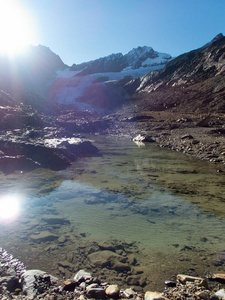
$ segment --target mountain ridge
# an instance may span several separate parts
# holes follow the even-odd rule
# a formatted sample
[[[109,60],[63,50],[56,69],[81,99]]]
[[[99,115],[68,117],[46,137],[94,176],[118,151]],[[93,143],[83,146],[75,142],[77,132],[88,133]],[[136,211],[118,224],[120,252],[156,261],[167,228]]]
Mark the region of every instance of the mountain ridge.
[[[142,94],[149,99],[149,104],[151,107],[151,101],[158,107],[162,107],[164,101],[164,107],[174,107],[180,105],[184,105],[184,99],[188,100],[188,96],[184,94],[187,90],[192,97],[198,96],[199,102],[197,101],[193,102],[193,98],[189,101],[195,106],[191,106],[190,103],[186,103],[188,108],[190,109],[199,105],[199,109],[207,110],[208,105],[213,102],[215,97],[220,103],[219,107],[223,106],[223,99],[225,63],[225,38],[222,34],[218,37],[202,47],[183,54],[170,61],[163,69],[154,71],[132,80],[125,85],[126,90],[131,95],[140,95]],[[172,90],[176,88],[180,92],[176,95],[172,96]],[[152,99],[158,92],[157,103]],[[167,104],[165,100],[170,93],[171,96]],[[160,92],[165,94],[165,96],[159,96]],[[205,96],[207,99],[202,100]],[[202,101],[204,101],[205,108]],[[221,95],[217,94],[221,92]]]
[[[146,67],[160,65],[165,65],[168,61],[172,59],[171,55],[153,50],[152,47],[143,46],[143,47],[139,46],[139,47],[133,49],[126,54],[119,53],[113,54],[80,64],[75,64],[71,66],[70,71],[81,71],[77,74],[81,76],[97,73],[116,72],[120,72],[126,68],[137,69],[141,67]]]

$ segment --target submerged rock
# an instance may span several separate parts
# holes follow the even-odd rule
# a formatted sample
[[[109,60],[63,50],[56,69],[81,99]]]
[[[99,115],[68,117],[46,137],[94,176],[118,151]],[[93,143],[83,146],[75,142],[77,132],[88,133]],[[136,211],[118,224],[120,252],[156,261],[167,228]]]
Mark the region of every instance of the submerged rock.
[[[126,263],[126,258],[111,251],[107,250],[102,250],[104,251],[100,251],[94,252],[88,255],[88,258],[90,262],[93,266],[103,268],[103,267],[107,267],[113,269],[117,271],[126,271],[130,270],[130,266]]]
[[[35,242],[42,242],[53,241],[59,238],[58,237],[58,236],[48,231],[42,231],[42,232],[36,235],[34,234],[29,237]]]
[[[52,215],[44,215],[43,217],[42,215],[42,220],[47,223],[51,225],[59,224],[62,225],[66,224],[70,224],[70,221],[64,218],[58,216]]]

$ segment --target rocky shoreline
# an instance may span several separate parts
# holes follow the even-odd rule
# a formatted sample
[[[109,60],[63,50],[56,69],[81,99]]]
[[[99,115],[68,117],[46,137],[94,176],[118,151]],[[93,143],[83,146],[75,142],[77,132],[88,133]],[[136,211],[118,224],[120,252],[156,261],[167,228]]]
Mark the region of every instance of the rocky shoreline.
[[[81,269],[70,279],[59,279],[41,270],[26,270],[25,265],[2,248],[0,248],[0,292],[2,300],[13,299],[44,299],[48,300],[75,299],[81,300],[90,299],[127,299],[144,300],[189,299],[218,300],[225,299],[225,273],[220,273],[209,275],[207,274],[204,278],[196,277],[181,274],[177,274],[176,281],[165,281],[165,288],[162,292],[148,291],[144,293],[143,291],[135,291],[134,287],[123,288],[115,284],[111,284],[107,282],[103,282],[89,273]]]
[[[139,135],[147,137],[147,142],[156,142],[159,147],[166,148],[174,151],[181,152],[185,154],[197,157],[199,159],[209,161],[215,163],[219,163],[222,167],[225,163],[225,141],[224,137],[225,133],[225,120],[223,114],[195,114],[179,113],[172,111],[146,111],[143,113],[129,111],[130,109],[124,106],[124,109],[112,115],[105,117],[107,120],[111,120],[110,126],[106,129],[105,133],[110,135],[119,136],[123,136],[132,139]]]
[[[98,149],[89,141],[81,137],[86,134],[94,134],[120,137],[125,138],[132,139],[140,134],[151,138],[150,141],[156,142],[158,146],[164,148],[194,156],[200,159],[218,163],[222,166],[225,164],[225,119],[224,114],[215,113],[209,114],[200,114],[179,112],[174,109],[168,109],[156,111],[144,107],[145,102],[140,104],[138,99],[131,99],[119,109],[113,113],[105,116],[99,116],[94,113],[88,112],[79,112],[71,108],[61,110],[59,108],[55,114],[46,114],[34,112],[28,107],[24,107],[22,110],[16,107],[5,107],[0,126],[0,169],[3,171],[13,172],[15,170],[27,171],[42,167],[57,170],[63,169],[69,166],[73,161],[82,156],[92,156],[98,154]],[[20,119],[20,123],[14,121]]]

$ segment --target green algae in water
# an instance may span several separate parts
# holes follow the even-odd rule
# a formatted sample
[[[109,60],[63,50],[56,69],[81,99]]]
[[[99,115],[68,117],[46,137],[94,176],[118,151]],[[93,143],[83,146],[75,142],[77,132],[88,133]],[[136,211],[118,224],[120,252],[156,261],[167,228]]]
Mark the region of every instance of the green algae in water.
[[[225,226],[224,179],[224,173],[218,173],[215,165],[181,154],[161,149],[152,144],[139,148],[134,143],[120,139],[94,137],[96,146],[101,150],[102,156],[82,159],[66,170],[59,172],[52,172],[41,170],[23,174],[15,174],[1,178],[5,191],[15,189],[10,178],[17,178],[17,191],[23,191],[24,199],[20,214],[20,218],[9,224],[3,224],[0,236],[1,245],[23,260],[30,267],[39,267],[60,275],[59,261],[69,261],[73,266],[66,267],[64,276],[72,274],[79,268],[90,268],[89,254],[100,249],[100,245],[107,242],[114,251],[121,252],[122,246],[117,246],[126,243],[123,255],[134,253],[137,260],[129,272],[116,272],[112,269],[112,277],[126,283],[126,278],[142,271],[142,281],[152,288],[158,288],[164,280],[179,272],[187,272],[198,275],[202,275],[207,271],[222,270],[225,245],[224,230]],[[55,215],[68,221],[66,224],[48,224],[42,219],[43,215]],[[34,234],[38,235],[43,232],[50,240],[35,243],[30,237]],[[104,273],[110,275],[107,269],[98,272],[97,268],[93,271],[100,276]],[[55,236],[51,242],[51,234]]]

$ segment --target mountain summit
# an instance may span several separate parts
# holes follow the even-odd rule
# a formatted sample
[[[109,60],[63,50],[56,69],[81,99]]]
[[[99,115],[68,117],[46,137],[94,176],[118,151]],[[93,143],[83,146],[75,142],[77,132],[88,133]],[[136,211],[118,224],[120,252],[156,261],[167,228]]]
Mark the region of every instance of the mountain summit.
[[[177,110],[188,111],[198,110],[202,112],[214,111],[215,112],[225,112],[224,96],[225,98],[225,86],[224,82],[225,68],[225,38],[222,34],[218,34],[212,41],[200,48],[181,55],[171,61],[162,69],[149,73],[129,82],[126,86],[127,91],[134,95],[139,95],[142,99],[145,98],[146,105],[153,110],[158,110],[168,108],[173,108]]]
[[[131,69],[136,70],[134,69],[156,66],[164,66],[172,58],[170,54],[162,53],[156,51],[151,47],[144,46],[142,47],[138,47],[131,50],[131,51],[124,55],[122,53],[112,54],[108,56],[97,59],[96,60],[76,65],[75,63],[71,68],[71,71],[80,71],[77,75],[88,75],[98,73],[116,72],[120,72],[124,70]]]

